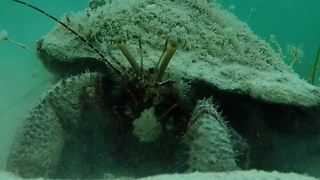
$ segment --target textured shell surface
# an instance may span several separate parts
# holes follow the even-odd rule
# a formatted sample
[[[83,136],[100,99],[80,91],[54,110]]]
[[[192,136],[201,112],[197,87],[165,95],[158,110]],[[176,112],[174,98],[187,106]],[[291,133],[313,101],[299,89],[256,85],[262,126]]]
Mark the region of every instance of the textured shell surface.
[[[124,39],[133,56],[139,59],[138,39],[140,36],[143,49],[144,66],[148,68],[153,67],[161,54],[166,39],[172,39],[179,42],[179,48],[170,63],[167,70],[167,76],[179,76],[190,80],[199,79],[220,90],[236,92],[243,94],[247,94],[256,99],[273,103],[288,104],[307,106],[317,105],[320,101],[320,90],[304,81],[288,66],[284,63],[282,55],[274,50],[269,44],[254,34],[246,24],[238,20],[234,15],[219,8],[219,4],[207,0],[195,1],[191,0],[183,1],[153,1],[149,0],[141,1],[126,0],[128,1],[118,1],[74,14],[63,21],[102,52],[107,52],[120,61],[121,66],[128,68],[129,64],[114,44],[114,40],[119,37]],[[79,39],[59,24],[51,32],[38,42],[38,48],[39,56],[50,71],[60,76],[65,76],[74,71],[82,71],[89,68],[96,70],[101,68],[98,55]],[[117,66],[115,62],[111,58],[110,62]],[[60,67],[64,64],[68,69]]]

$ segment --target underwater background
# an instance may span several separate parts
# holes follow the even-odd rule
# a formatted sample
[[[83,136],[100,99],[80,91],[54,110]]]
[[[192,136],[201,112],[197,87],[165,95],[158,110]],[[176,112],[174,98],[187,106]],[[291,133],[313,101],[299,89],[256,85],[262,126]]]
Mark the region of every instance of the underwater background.
[[[293,68],[304,80],[309,78],[313,68],[318,46],[320,45],[320,0],[283,0],[279,1],[273,0],[216,0],[221,4],[222,8],[235,14],[241,21],[245,21],[255,34],[270,43],[270,35],[274,35],[280,45],[285,56],[285,61],[289,66],[293,59],[290,52],[286,49],[293,46],[300,48],[303,52],[301,59],[300,57],[301,64],[294,63]],[[0,98],[0,170],[4,169],[5,165],[5,160],[15,130],[22,118],[31,107],[36,103],[38,98],[51,86],[51,76],[43,67],[36,55],[8,41],[4,41],[0,43],[0,85],[1,89]],[[9,0],[2,0],[0,8],[0,31],[5,29],[8,33],[8,38],[20,42],[35,52],[35,42],[50,31],[56,22],[30,8],[21,5]],[[57,18],[63,17],[64,14],[80,11],[87,7],[88,0],[79,0],[75,1],[67,0],[42,1],[36,0],[24,0],[27,2],[36,6]],[[320,85],[317,77],[316,85]],[[276,47],[273,46],[276,52]]]

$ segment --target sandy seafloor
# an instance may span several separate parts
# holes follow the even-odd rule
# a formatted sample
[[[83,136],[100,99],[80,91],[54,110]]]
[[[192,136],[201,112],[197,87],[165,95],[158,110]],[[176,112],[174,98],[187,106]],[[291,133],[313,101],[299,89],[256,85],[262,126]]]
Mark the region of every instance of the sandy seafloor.
[[[317,49],[320,43],[320,12],[318,8],[320,7],[320,1],[316,0],[307,0],[309,1],[295,0],[267,1],[262,0],[217,0],[222,4],[222,8],[231,11],[237,15],[240,20],[247,22],[255,34],[259,35],[268,42],[271,34],[275,35],[286,56],[285,60],[287,64],[290,64],[292,59],[290,55],[286,50],[288,44],[299,47],[303,50],[302,63],[292,65],[296,72],[300,74],[301,78],[308,79],[313,67]],[[43,68],[41,63],[37,59],[36,55],[17,46],[7,41],[0,42],[0,85],[1,89],[0,98],[0,171],[3,171],[5,167],[5,160],[16,129],[23,117],[45,91],[50,88],[51,78],[50,74]],[[9,34],[9,38],[24,44],[35,52],[35,42],[49,31],[53,27],[55,23],[47,17],[33,10],[15,3],[9,0],[2,0],[0,8],[0,30],[6,30]],[[41,8],[56,17],[61,17],[65,14],[82,10],[87,6],[87,0],[80,0],[76,1],[66,0],[45,1],[31,0],[25,0],[29,3]],[[320,161],[318,167],[315,167],[317,163],[310,167],[313,171],[319,170],[318,178],[320,175]],[[0,179],[10,179],[3,172]],[[315,85],[320,85],[318,78]]]

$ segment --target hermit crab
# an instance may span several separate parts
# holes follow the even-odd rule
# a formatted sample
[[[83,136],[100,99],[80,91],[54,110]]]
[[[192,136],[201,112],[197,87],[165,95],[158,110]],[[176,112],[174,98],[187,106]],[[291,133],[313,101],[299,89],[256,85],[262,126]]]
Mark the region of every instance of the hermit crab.
[[[37,8],[18,0],[12,0],[33,8],[56,20],[59,24],[50,33],[37,42],[37,55],[47,69],[60,79],[45,95],[35,107],[29,112],[13,143],[7,162],[7,170],[26,178],[42,177],[57,178],[85,178],[138,177],[166,173],[180,173],[198,171],[206,172],[227,171],[254,168],[266,170],[273,170],[305,172],[303,163],[308,163],[308,156],[302,164],[291,165],[302,157],[306,157],[307,152],[295,146],[307,138],[310,144],[306,145],[317,156],[318,143],[320,89],[299,78],[290,67],[283,62],[281,54],[275,52],[271,45],[252,33],[245,23],[238,20],[231,14],[221,9],[216,2],[204,0],[166,0],[160,1],[146,0],[136,1],[130,0],[108,3],[101,1],[91,1],[89,8],[72,16],[66,15],[64,19],[58,20]],[[290,142],[283,142],[289,138]]]

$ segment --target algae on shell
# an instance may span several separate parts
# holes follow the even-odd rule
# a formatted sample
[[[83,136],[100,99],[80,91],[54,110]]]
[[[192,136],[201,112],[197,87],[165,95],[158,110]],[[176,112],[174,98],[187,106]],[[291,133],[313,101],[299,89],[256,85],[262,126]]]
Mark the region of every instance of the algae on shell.
[[[124,2],[117,2],[92,9],[85,10],[69,17],[71,23],[66,24],[85,38],[102,52],[110,53],[117,59],[124,59],[114,44],[114,40],[119,37],[125,39],[127,45],[135,57],[139,57],[138,46],[138,37],[141,37],[144,51],[144,66],[153,68],[167,38],[178,40],[181,45],[169,66],[167,71],[173,74],[190,79],[200,79],[222,90],[247,94],[256,99],[272,103],[288,104],[306,106],[317,105],[320,101],[320,90],[303,80],[289,67],[284,62],[281,55],[276,53],[269,44],[254,34],[246,24],[238,20],[234,15],[219,8],[217,2],[209,3],[205,0],[197,1],[189,0],[185,1],[179,0],[173,1],[140,1],[128,0]],[[38,42],[38,47],[39,56],[49,71],[62,77],[89,69],[106,71],[98,56],[88,46],[62,26],[58,25],[47,35]],[[121,63],[122,66],[128,66],[127,62]]]

